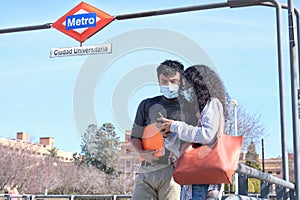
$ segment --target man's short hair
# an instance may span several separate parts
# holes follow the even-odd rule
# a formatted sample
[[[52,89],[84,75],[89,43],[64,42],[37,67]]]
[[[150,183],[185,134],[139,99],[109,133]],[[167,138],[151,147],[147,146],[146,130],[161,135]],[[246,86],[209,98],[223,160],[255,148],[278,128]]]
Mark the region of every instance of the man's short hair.
[[[178,71],[181,74],[183,74],[184,68],[183,64],[178,61],[172,60],[166,60],[160,64],[157,68],[157,75],[160,76],[158,75],[162,74],[167,77],[172,76],[174,76]]]

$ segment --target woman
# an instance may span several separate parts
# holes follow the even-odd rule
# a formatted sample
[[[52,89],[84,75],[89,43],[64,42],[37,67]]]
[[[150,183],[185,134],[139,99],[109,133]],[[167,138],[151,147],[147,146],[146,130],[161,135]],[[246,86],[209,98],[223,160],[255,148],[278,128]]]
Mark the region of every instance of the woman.
[[[210,144],[214,143],[217,137],[220,121],[220,116],[222,120],[226,114],[225,103],[225,89],[221,80],[215,72],[205,65],[197,65],[189,67],[185,70],[184,75],[182,97],[183,95],[188,103],[183,104],[183,111],[186,117],[185,120],[187,122],[176,121],[164,118],[159,118],[160,123],[159,127],[163,135],[166,139],[165,144],[167,148],[174,152],[175,155],[179,155],[179,153],[182,141],[205,144]],[[181,195],[181,200],[208,199],[220,199],[223,192],[221,192],[223,185],[196,184],[194,185],[182,186]],[[196,124],[194,119],[198,119]]]

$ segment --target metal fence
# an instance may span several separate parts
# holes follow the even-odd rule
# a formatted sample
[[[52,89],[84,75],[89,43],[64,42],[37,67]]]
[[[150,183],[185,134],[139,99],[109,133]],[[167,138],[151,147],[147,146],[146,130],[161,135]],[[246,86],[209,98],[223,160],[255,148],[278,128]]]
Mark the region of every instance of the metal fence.
[[[36,195],[28,194],[20,195],[4,194],[0,194],[0,200],[79,200],[83,199],[87,200],[131,200],[133,196],[129,195],[113,195],[115,194],[109,195]]]
[[[271,175],[271,174],[266,173],[250,167],[240,163],[239,162],[236,171],[239,174],[238,179],[238,195],[231,195],[227,198],[226,199],[257,199],[284,199],[284,200],[288,199],[292,200],[296,199],[295,191],[295,185],[292,183]],[[249,194],[248,189],[248,178],[255,178],[260,180],[261,182],[260,194],[256,194],[253,198],[253,194]],[[275,185],[275,194],[271,192],[271,187]]]
[[[238,194],[229,194],[223,195],[223,199],[229,200],[258,199],[288,199],[292,200],[296,199],[295,190],[295,185],[292,183],[258,170],[245,165],[240,163],[239,162],[236,171],[239,174],[238,179]],[[0,200],[79,200],[83,199],[94,200],[131,200],[133,196],[129,195],[117,195],[113,194],[109,195],[34,195],[28,194],[20,195],[0,194]],[[261,180],[261,190],[260,194],[250,194],[248,191],[248,178],[255,178]],[[275,193],[271,192],[270,186],[275,185]]]

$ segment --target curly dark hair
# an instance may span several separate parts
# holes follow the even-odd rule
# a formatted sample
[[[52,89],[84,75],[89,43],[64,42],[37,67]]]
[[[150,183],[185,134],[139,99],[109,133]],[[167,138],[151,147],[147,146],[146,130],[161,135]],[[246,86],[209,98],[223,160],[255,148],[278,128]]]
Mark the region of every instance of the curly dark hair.
[[[183,74],[184,69],[184,65],[178,61],[174,60],[166,60],[161,63],[160,64],[157,68],[157,75],[160,76],[158,75],[162,74],[167,77],[172,76],[174,76],[178,71],[181,74]]]
[[[201,113],[208,101],[212,98],[218,98],[222,104],[224,109],[223,108],[224,116],[228,115],[227,114],[226,103],[226,91],[222,81],[219,77],[217,73],[207,66],[205,65],[193,65],[195,66],[188,67],[184,72],[184,77],[187,81],[191,87],[193,87],[195,93],[198,101],[197,100],[200,114]],[[188,111],[191,112],[191,110]]]

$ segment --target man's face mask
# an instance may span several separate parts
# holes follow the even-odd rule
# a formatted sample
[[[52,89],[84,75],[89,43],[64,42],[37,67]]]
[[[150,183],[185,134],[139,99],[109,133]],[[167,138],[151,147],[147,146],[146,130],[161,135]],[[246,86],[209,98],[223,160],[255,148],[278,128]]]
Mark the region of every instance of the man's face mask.
[[[194,101],[196,97],[195,93],[192,87],[191,87],[187,89],[186,89],[181,92],[181,96],[182,94],[189,103],[190,103]]]
[[[178,93],[179,87],[178,85],[170,85],[166,86],[162,85],[160,87],[160,91],[163,95],[164,96],[168,99],[172,99],[178,97]]]

